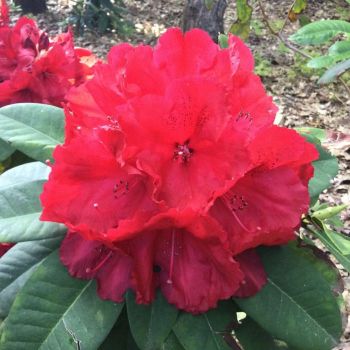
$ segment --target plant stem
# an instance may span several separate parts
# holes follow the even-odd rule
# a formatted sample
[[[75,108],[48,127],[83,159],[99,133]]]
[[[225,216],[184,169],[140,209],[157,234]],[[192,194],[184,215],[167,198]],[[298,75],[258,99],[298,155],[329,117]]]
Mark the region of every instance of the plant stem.
[[[287,21],[287,18],[283,25],[280,31],[276,32],[272,27],[269,21],[268,17],[262,4],[261,0],[258,0],[258,4],[260,8],[263,18],[264,21],[271,34],[277,37],[286,47],[295,52],[300,54],[302,56],[309,59],[313,58],[312,56],[304,52],[293,45],[283,37],[282,32],[284,28]],[[337,77],[342,84],[350,97],[350,88],[346,83],[341,77]],[[295,1],[294,1],[292,7],[291,5],[291,9],[294,5]]]

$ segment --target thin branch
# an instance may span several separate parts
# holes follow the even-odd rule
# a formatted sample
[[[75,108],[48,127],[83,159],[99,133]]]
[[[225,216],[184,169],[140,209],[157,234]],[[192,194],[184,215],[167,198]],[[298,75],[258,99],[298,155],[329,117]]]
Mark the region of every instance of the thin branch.
[[[279,32],[276,32],[272,27],[270,23],[267,15],[263,6],[261,2],[261,0],[258,0],[258,2],[263,18],[264,21],[271,34],[277,37],[286,47],[295,52],[306,58],[310,59],[314,58],[312,56],[299,49],[292,44],[284,38],[281,32],[285,25],[283,25],[283,26]],[[338,77],[339,81],[342,83],[350,98],[350,88],[343,79],[342,77]],[[294,2],[293,5],[294,7]]]

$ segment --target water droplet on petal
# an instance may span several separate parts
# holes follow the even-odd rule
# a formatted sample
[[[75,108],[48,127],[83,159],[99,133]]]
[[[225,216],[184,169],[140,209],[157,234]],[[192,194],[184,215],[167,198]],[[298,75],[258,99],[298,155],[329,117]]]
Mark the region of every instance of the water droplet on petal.
[[[172,280],[171,279],[167,279],[166,283],[170,285],[173,284]]]
[[[99,204],[98,206],[98,203],[94,203],[93,206],[94,208],[98,208]]]
[[[256,229],[259,231],[261,230],[261,227],[259,226],[258,225]]]

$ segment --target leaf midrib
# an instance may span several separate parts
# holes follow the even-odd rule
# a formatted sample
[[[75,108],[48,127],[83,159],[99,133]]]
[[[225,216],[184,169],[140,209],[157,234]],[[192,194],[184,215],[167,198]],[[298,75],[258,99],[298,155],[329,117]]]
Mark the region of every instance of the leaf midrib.
[[[92,281],[93,280],[91,280],[86,283],[86,284],[82,289],[77,295],[74,299],[73,301],[67,309],[58,320],[56,324],[52,327],[50,331],[45,338],[41,343],[40,348],[39,346],[38,350],[41,350],[43,346],[48,340],[50,336],[59,325],[62,320],[63,323],[63,320],[66,315],[72,308],[81,296],[90,285],[91,285]]]
[[[336,345],[337,343],[336,339],[321,325],[302,307],[287,293],[285,291],[272,281],[270,277],[269,278],[268,276],[267,281],[285,296],[294,304],[304,313],[305,313],[312,322],[319,328],[329,337],[330,337],[334,344]]]
[[[45,138],[53,141],[54,144],[57,145],[61,143],[61,141],[59,140],[57,140],[41,131],[29,125],[17,120],[6,116],[7,115],[1,114],[0,113],[0,118],[8,119],[7,120],[11,123],[12,121],[15,125],[16,123],[23,127],[24,125],[24,127],[34,131],[34,132],[39,134],[43,136]],[[5,142],[7,141],[5,140],[4,140]],[[16,135],[15,137],[17,137]]]

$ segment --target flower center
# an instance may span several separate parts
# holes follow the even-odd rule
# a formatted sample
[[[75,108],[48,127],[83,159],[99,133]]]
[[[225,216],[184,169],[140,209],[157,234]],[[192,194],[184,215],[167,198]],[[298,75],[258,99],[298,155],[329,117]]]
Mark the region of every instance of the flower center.
[[[175,146],[174,154],[173,156],[175,160],[179,160],[183,163],[187,163],[189,161],[193,154],[193,149],[189,147],[189,144],[190,140],[186,140],[183,144],[176,143]]]

